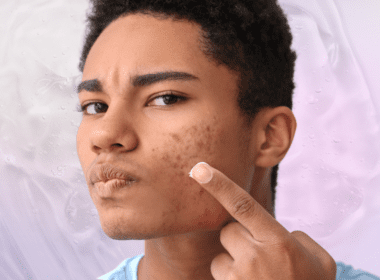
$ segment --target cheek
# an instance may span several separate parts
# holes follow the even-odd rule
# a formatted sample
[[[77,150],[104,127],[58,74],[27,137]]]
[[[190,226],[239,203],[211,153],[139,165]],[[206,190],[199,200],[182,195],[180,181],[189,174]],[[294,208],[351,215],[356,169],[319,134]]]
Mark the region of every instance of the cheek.
[[[166,141],[164,145],[153,149],[153,163],[156,167],[155,173],[157,180],[162,182],[159,187],[167,191],[167,195],[173,198],[172,204],[176,204],[177,211],[181,210],[191,203],[199,202],[200,197],[202,197],[205,191],[196,181],[189,177],[189,173],[192,167],[197,163],[201,161],[205,161],[212,165],[217,164],[218,148],[220,145],[220,133],[214,125],[209,124],[203,125],[196,125],[184,130],[180,133],[170,133],[165,136]],[[164,180],[163,175],[166,176]]]
[[[87,129],[81,125],[80,125],[78,129],[76,140],[76,147],[78,156],[83,172],[86,172],[87,169],[89,164],[94,156],[90,149],[90,145],[88,143],[89,139],[88,138],[89,132],[85,130]]]
[[[200,125],[198,126],[193,126],[187,129],[180,134],[178,133],[173,133],[169,134],[169,139],[167,149],[163,150],[160,161],[165,163],[165,165],[177,175],[183,176],[184,175],[188,176],[188,174],[193,166],[200,161],[208,161],[211,165],[216,154],[218,145],[218,139],[216,129],[211,129],[211,125]]]
[[[78,157],[83,169],[83,160],[85,152],[84,150],[85,144],[84,146],[83,130],[80,125],[77,133],[76,140],[76,146]]]

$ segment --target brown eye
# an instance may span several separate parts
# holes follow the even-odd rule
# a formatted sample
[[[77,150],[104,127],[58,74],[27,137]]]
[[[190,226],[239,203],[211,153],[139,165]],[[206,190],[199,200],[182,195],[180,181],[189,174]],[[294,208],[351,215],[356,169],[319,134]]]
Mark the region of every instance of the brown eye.
[[[152,105],[155,106],[165,106],[174,104],[180,101],[186,100],[186,98],[185,97],[172,94],[165,94],[167,95],[163,95],[155,97],[150,103],[156,103]]]
[[[82,111],[84,115],[94,115],[98,113],[104,112],[108,107],[106,104],[98,102],[91,102],[93,103],[89,103],[83,106],[81,106],[81,113]],[[90,109],[91,112],[90,113],[88,109]],[[93,105],[95,106],[92,106]]]

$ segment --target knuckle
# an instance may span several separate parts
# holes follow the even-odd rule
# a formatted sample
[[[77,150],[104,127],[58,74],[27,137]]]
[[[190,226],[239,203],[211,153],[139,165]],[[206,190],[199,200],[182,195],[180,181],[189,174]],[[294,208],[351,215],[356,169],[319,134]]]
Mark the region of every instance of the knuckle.
[[[294,254],[295,248],[296,250],[295,245],[291,237],[289,236],[273,236],[271,239],[270,243],[269,243],[273,251],[277,252],[279,256],[280,255],[284,258],[290,258],[291,255]]]
[[[312,250],[315,251],[318,246],[318,244],[308,235],[305,232],[297,230],[292,232],[291,235],[297,242],[303,246],[307,247]]]
[[[220,240],[222,243],[222,244],[226,241],[224,240],[228,240],[228,237],[231,230],[231,224],[233,223],[229,223],[229,224],[223,227],[220,232]]]
[[[325,271],[330,277],[331,275],[331,279],[335,279],[336,271],[337,269],[335,260],[332,257],[327,251],[313,240],[309,235],[304,232],[296,230],[298,231],[292,231],[291,235],[294,237],[304,245],[308,245],[310,252],[314,258],[315,261],[318,261],[321,266],[321,270]]]
[[[301,236],[305,235],[305,233],[299,230],[296,230],[294,231],[290,234],[297,236]]]
[[[233,210],[235,215],[240,216],[238,215],[243,215],[252,214],[254,211],[254,204],[251,199],[244,197],[239,197],[234,205]]]
[[[277,244],[278,247],[282,254],[287,254],[292,251],[293,247],[293,245],[290,239],[291,238],[282,238]]]
[[[299,239],[305,240],[306,239],[310,239],[310,238],[305,232],[298,230],[291,232],[291,235],[296,238]]]

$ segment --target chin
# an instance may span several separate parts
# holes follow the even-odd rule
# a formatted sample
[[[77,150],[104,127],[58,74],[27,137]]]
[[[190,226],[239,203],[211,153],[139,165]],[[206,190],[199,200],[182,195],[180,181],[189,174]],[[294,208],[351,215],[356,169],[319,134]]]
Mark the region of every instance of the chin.
[[[192,232],[190,229],[187,230],[183,228],[176,230],[173,226],[170,230],[163,228],[155,228],[153,224],[149,223],[148,228],[140,221],[136,223],[126,222],[123,223],[119,221],[115,220],[105,219],[107,220],[101,219],[101,226],[105,234],[110,238],[116,240],[145,240],[154,239],[176,235],[189,233]]]
[[[116,240],[143,240],[157,238],[162,236],[154,227],[149,221],[145,220],[131,220],[120,217],[112,216],[114,217],[105,217],[100,216],[100,220],[101,226],[105,234],[110,238]]]
[[[131,231],[127,231],[124,229],[120,230],[120,228],[113,228],[102,226],[102,228],[106,235],[110,238],[116,240],[145,240],[154,239],[158,238],[173,235],[171,234],[165,234],[167,235],[150,232],[141,232],[136,231],[132,232]]]
[[[125,225],[123,226],[112,223],[106,222],[102,222],[101,225],[104,232],[109,238],[116,240],[141,240],[145,239],[145,236],[144,236],[139,233],[135,231],[127,230],[125,227]]]

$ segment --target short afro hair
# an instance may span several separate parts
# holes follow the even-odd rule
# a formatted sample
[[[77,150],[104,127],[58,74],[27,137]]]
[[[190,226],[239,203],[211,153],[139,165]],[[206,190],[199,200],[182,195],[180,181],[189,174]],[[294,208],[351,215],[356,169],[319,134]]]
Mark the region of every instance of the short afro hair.
[[[87,30],[80,60],[79,68],[82,73],[86,60],[91,48],[103,30],[112,22],[120,17],[138,13],[151,15],[161,19],[186,20],[199,24],[201,28],[201,34],[202,50],[209,59],[218,65],[222,64],[238,74],[239,79],[237,87],[239,91],[237,103],[249,123],[251,123],[260,109],[266,107],[272,107],[285,106],[292,109],[292,97],[295,86],[293,81],[296,53],[291,49],[292,37],[286,17],[276,0],[136,0],[91,0],[92,10],[87,17]],[[272,168],[271,180],[272,204],[274,210],[275,192],[277,181],[278,164]]]

